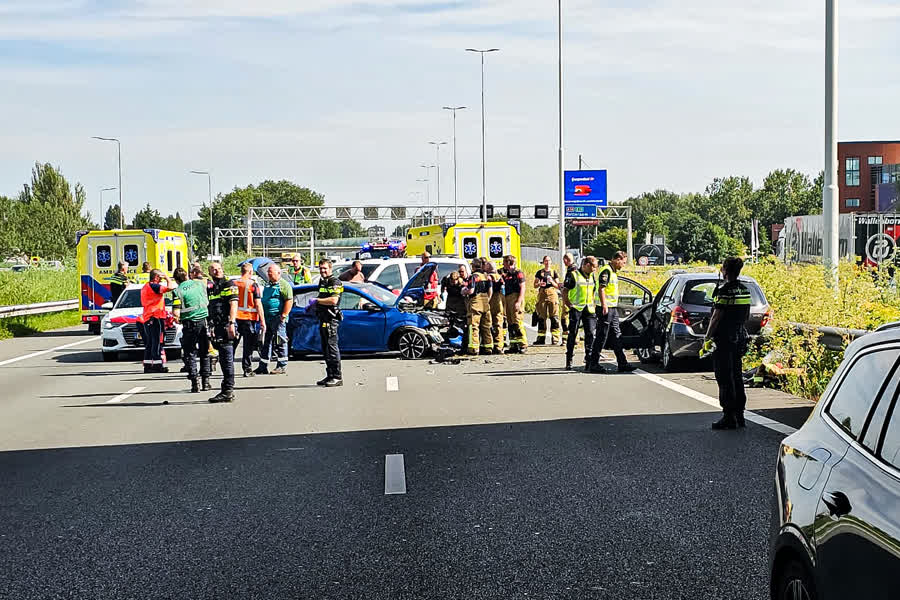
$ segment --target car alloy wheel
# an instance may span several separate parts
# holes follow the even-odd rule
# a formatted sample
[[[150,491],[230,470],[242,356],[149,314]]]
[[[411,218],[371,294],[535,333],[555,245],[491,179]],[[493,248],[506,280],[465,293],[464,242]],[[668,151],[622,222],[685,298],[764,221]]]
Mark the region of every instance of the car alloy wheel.
[[[398,346],[401,356],[405,359],[420,359],[425,355],[427,348],[427,342],[423,335],[415,331],[408,330],[402,333],[398,341]]]
[[[809,593],[803,581],[799,579],[796,579],[789,581],[785,589],[784,600],[811,600]]]
[[[783,567],[778,576],[776,584],[776,596],[777,600],[816,600],[817,596],[810,577],[807,571],[798,561],[791,559]]]
[[[643,364],[651,363],[653,360],[653,350],[650,348],[640,348],[636,350],[636,354],[640,362]]]
[[[673,358],[671,352],[671,347],[667,336],[663,343],[662,356],[661,363],[664,370],[668,371],[672,369],[673,365]]]

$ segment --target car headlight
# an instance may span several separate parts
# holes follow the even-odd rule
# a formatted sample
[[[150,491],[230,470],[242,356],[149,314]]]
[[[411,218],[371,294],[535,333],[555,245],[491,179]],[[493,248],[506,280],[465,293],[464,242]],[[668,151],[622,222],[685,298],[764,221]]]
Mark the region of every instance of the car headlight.
[[[435,314],[429,314],[425,316],[430,326],[442,327],[449,326],[449,320],[445,317],[441,315]]]
[[[110,330],[116,328],[121,327],[122,323],[114,323],[110,321],[105,321],[103,324],[103,329],[108,330]]]

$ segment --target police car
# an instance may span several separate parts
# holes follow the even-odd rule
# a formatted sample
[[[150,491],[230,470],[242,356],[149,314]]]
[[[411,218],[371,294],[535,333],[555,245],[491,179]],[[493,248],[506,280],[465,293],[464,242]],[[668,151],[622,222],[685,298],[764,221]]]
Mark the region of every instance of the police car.
[[[395,258],[393,259],[373,259],[361,260],[362,266],[362,272],[368,282],[376,282],[392,291],[396,294],[403,289],[422,264],[420,258]],[[431,257],[430,262],[437,265],[439,282],[447,275],[458,270],[460,265],[466,266],[468,273],[468,266],[465,260],[460,257]],[[336,276],[350,269],[352,262],[334,266],[333,271]]]
[[[143,351],[144,343],[140,335],[137,319],[143,312],[141,301],[141,284],[133,284],[126,287],[115,304],[109,303],[102,305],[104,309],[110,309],[101,322],[101,341],[102,353],[104,361],[116,361],[121,352],[132,352]],[[167,358],[173,358],[180,353],[182,329],[181,324],[177,324],[172,328],[166,329],[164,347],[167,351]],[[166,294],[165,303],[167,310],[171,312],[172,308],[172,294]]]

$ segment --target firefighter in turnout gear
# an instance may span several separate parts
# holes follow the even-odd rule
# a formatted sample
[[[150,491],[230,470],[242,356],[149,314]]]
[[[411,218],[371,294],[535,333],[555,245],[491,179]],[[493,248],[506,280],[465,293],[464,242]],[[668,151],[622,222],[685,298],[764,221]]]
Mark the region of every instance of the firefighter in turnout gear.
[[[543,267],[535,274],[534,286],[538,291],[538,295],[535,310],[539,318],[538,335],[534,345],[541,345],[546,343],[546,328],[547,320],[550,319],[551,337],[551,345],[557,345],[560,340],[559,301],[558,291],[560,287],[560,282],[558,273],[552,269],[550,256],[544,256],[542,261]]]
[[[212,342],[219,355],[218,361],[222,371],[223,379],[220,393],[208,400],[212,403],[230,402],[234,401],[234,349],[233,342],[237,335],[237,325],[238,293],[236,284],[226,277],[222,265],[216,261],[209,264],[209,273],[211,277],[211,285],[208,292],[209,303],[208,308]]]
[[[561,345],[565,346],[568,335],[569,323],[568,319],[569,313],[569,309],[565,301],[566,295],[566,291],[561,289],[562,299],[560,310],[560,314],[562,333],[562,338]],[[577,269],[574,263],[574,256],[570,253],[566,253],[563,257],[563,264],[566,270],[564,282],[568,278],[571,273]]]
[[[468,335],[469,345],[466,353],[476,356],[480,351],[485,354],[492,353],[493,345],[490,303],[493,289],[492,281],[483,270],[486,259],[477,258],[472,261],[472,275],[463,293],[468,299]]]
[[[571,370],[575,347],[578,337],[579,325],[583,324],[585,335],[585,364],[589,364],[589,357],[595,336],[596,322],[595,294],[596,286],[596,280],[594,273],[597,264],[595,257],[587,256],[582,261],[581,268],[573,270],[567,275],[564,285],[567,292],[563,299],[569,310],[569,334],[567,340],[565,369]]]
[[[486,275],[490,278],[492,286],[492,291],[490,304],[492,337],[494,345],[493,350],[493,354],[503,354],[505,346],[504,336],[505,330],[504,284],[504,280],[499,273],[497,273],[492,262],[486,261],[484,264]]]
[[[509,325],[510,353],[524,353],[527,347],[527,340],[525,332],[524,319],[525,281],[524,272],[516,268],[516,257],[508,254],[504,259],[504,267],[501,272],[504,282],[505,295],[504,299],[506,319]]]
[[[618,311],[619,283],[617,273],[625,264],[627,259],[627,254],[622,251],[617,251],[606,265],[601,268],[597,274],[597,296],[599,309],[597,333],[595,337],[588,364],[588,371],[601,373],[606,371],[599,366],[600,353],[604,347],[612,348],[617,360],[618,372],[623,373],[633,372],[635,368],[629,365],[622,347],[621,334]]]

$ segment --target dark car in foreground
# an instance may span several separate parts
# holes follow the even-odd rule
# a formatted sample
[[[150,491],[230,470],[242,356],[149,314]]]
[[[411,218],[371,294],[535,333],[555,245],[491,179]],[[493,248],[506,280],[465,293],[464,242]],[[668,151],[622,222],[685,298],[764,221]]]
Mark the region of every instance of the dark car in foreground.
[[[856,340],[846,350],[844,360],[804,426],[781,442],[775,473],[770,556],[771,598],[781,600],[887,599],[900,597],[900,405],[900,328],[886,328]]]
[[[723,283],[714,273],[675,273],[663,286],[647,305],[636,309],[630,315],[620,315],[623,319],[622,324],[623,342],[626,348],[634,349],[642,363],[659,359],[667,372],[676,369],[683,359],[698,357],[710,319],[714,302],[713,294],[717,286]],[[751,292],[752,304],[746,327],[751,336],[756,336],[766,327],[772,316],[772,310],[760,285],[750,277],[743,276],[739,279]],[[621,277],[630,284],[637,285]]]

